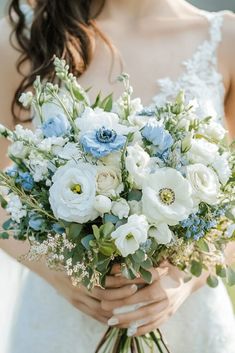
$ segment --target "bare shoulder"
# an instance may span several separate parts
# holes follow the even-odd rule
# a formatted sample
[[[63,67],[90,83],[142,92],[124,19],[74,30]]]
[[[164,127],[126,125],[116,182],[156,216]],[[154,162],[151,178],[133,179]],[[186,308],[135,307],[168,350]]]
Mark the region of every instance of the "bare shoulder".
[[[231,12],[227,12],[225,13],[224,14],[224,21],[222,33],[223,37],[222,44],[223,50],[228,60],[228,62],[232,61],[231,63],[234,67],[235,57],[235,15]]]

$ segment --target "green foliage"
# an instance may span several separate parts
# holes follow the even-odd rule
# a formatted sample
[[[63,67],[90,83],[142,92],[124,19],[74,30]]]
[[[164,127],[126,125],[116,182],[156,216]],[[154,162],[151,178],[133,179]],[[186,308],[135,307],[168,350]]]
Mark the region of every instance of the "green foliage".
[[[140,269],[140,273],[142,277],[146,282],[146,283],[151,284],[152,282],[152,276],[151,272],[148,271],[141,267]]]
[[[235,270],[234,272],[233,268],[229,267],[227,270],[227,282],[229,286],[231,286],[235,285]]]
[[[3,209],[5,209],[7,205],[7,203],[3,196],[0,194],[0,204]]]
[[[217,277],[212,275],[208,276],[207,280],[207,284],[212,288],[216,288],[218,286],[219,282]]]
[[[197,277],[200,277],[201,273],[202,275],[202,270],[203,268],[201,263],[197,261],[193,260],[191,264],[191,268],[190,270],[193,275]]]
[[[9,239],[10,236],[9,235],[7,232],[3,232],[1,233],[0,234],[0,239]]]

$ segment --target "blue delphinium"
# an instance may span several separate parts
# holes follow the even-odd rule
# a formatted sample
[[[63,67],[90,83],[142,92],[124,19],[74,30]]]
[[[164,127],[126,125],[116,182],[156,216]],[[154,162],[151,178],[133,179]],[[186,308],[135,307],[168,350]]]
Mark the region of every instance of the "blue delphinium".
[[[156,147],[156,155],[161,158],[162,157],[167,158],[167,156],[169,152],[169,150],[172,146],[174,141],[170,133],[164,129],[165,128],[153,122],[149,122],[143,129],[142,132],[142,136]]]
[[[97,130],[89,131],[82,136],[80,141],[83,147],[85,152],[92,154],[96,158],[100,158],[106,156],[112,152],[120,150],[124,146],[126,142],[126,137],[122,135],[119,135],[113,130],[103,127]]]
[[[42,125],[42,129],[43,133],[46,138],[53,137],[60,137],[66,135],[70,130],[70,125],[68,120],[66,116],[62,114],[59,113],[47,119]]]
[[[195,214],[191,214],[186,220],[180,222],[181,226],[186,230],[186,238],[193,238],[194,240],[198,240],[204,236],[208,231],[215,227],[216,227],[217,223],[216,220],[207,220],[203,219],[200,215]]]
[[[20,184],[25,191],[31,191],[33,189],[34,185],[34,181],[30,173],[26,172],[18,172],[18,175],[16,179],[16,182]]]

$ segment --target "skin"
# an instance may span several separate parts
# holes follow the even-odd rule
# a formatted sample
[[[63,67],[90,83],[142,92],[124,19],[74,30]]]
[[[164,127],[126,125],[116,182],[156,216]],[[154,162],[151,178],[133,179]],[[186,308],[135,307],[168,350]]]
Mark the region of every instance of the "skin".
[[[175,78],[182,71],[181,64],[185,58],[190,58],[195,49],[208,35],[208,23],[196,8],[181,0],[108,0],[102,13],[97,20],[99,27],[114,43],[124,65],[124,70],[130,74],[132,84],[136,96],[141,96],[144,104],[150,103],[151,97],[157,94],[156,79],[161,77],[168,76]],[[206,273],[184,284],[182,273],[168,264],[163,264],[161,269],[152,269],[153,279],[151,286],[145,286],[141,279],[130,281],[119,276],[119,267],[113,268],[113,275],[107,278],[106,289],[96,288],[90,293],[85,289],[73,287],[69,279],[60,273],[49,270],[44,263],[23,263],[28,267],[43,278],[50,284],[75,307],[99,321],[105,323],[111,318],[117,327],[128,327],[135,322],[139,322],[139,327],[135,335],[141,335],[158,327],[167,321],[190,295],[205,284]],[[235,137],[235,53],[234,47],[235,31],[235,16],[226,13],[223,29],[223,39],[218,52],[219,70],[224,78],[226,123],[230,133],[231,137]],[[10,111],[10,106],[13,95],[21,79],[15,68],[18,54],[9,44],[8,40],[11,29],[7,20],[3,18],[0,22],[0,46],[1,56],[0,79],[1,123],[13,128],[14,124]],[[92,83],[91,98],[93,99],[100,89],[104,95],[114,92],[114,97],[118,97],[122,89],[121,85],[112,80],[120,73],[120,60],[115,60],[111,80],[109,74],[111,59],[109,50],[98,38],[94,53],[94,58],[89,68],[78,81],[86,88]],[[0,241],[0,247],[11,256],[15,258],[27,251],[28,244],[11,241]],[[143,303],[147,304],[131,313],[118,314],[115,309],[124,305]],[[0,141],[0,168],[4,168],[10,163],[6,157],[7,145],[4,141]],[[229,262],[235,250],[232,244],[227,250]],[[25,74],[30,69],[27,63],[24,68]],[[4,220],[5,215],[1,210],[0,220]],[[176,65],[171,66],[172,56]],[[141,288],[137,289],[136,284],[142,284]],[[28,117],[21,115],[22,121]],[[178,66],[177,73],[173,69]]]

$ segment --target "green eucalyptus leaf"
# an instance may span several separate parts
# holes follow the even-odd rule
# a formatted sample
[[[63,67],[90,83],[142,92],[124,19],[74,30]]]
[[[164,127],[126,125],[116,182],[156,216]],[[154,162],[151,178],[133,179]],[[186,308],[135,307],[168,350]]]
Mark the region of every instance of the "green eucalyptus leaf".
[[[0,204],[3,209],[5,209],[7,205],[7,203],[3,196],[0,194]]]
[[[202,264],[200,262],[193,260],[191,265],[191,269],[190,270],[193,275],[197,277],[201,277],[200,276],[202,272]]]
[[[151,272],[148,271],[141,267],[139,273],[140,271],[140,273],[142,277],[145,281],[146,282],[149,284],[153,283],[152,282],[152,276]]]
[[[138,250],[132,255],[132,259],[137,263],[141,263],[145,260],[145,256],[146,256],[145,252],[141,250]]]
[[[153,264],[151,259],[149,258],[146,259],[146,260],[141,263],[141,267],[147,270],[153,267]]]
[[[210,252],[210,251],[209,247],[207,243],[204,239],[200,238],[202,239],[198,240],[197,245],[200,250],[204,252]]]
[[[98,239],[99,241],[100,235],[100,231],[97,225],[92,225],[92,227],[93,233],[97,241]]]
[[[112,110],[113,102],[113,94],[108,95],[105,99],[104,97],[104,99],[100,104],[99,106],[105,111],[110,112]]]
[[[212,275],[208,276],[207,280],[207,284],[212,288],[216,288],[218,286],[219,282],[217,277]]]
[[[101,234],[106,238],[110,235],[115,228],[113,224],[110,222],[105,223],[104,225],[102,225],[100,229],[101,229]]]
[[[235,285],[235,272],[230,266],[227,270],[227,282],[229,286],[231,286]]]
[[[221,265],[216,265],[216,272],[217,276],[221,277],[222,278],[226,278],[227,274],[227,271],[225,267]]]
[[[7,232],[4,232],[0,233],[0,239],[9,239],[9,234]]]
[[[84,247],[88,250],[90,249],[90,241],[95,239],[93,234],[88,234],[88,235],[83,238],[82,238],[81,242]]]
[[[9,219],[3,223],[2,227],[4,230],[8,230],[11,229],[14,222],[12,219]]]
[[[79,236],[83,228],[83,225],[81,224],[75,223],[71,223],[69,227],[69,237],[71,237],[73,239],[77,239]]]

